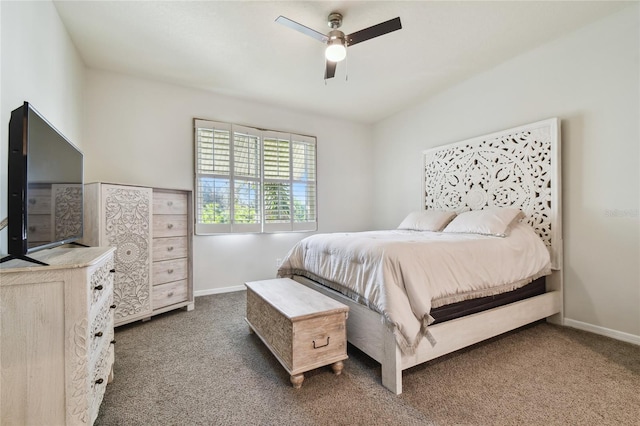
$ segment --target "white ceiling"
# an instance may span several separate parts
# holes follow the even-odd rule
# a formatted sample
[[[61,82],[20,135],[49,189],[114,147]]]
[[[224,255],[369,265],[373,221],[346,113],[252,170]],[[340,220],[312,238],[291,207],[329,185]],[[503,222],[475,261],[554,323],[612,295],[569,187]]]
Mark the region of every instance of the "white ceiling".
[[[54,5],[87,66],[197,88],[263,103],[367,123],[376,122],[452,85],[627,6],[628,2],[536,1],[532,2],[375,1],[319,1],[309,2],[287,1],[57,1]],[[328,33],[327,15],[335,10],[344,15],[342,30],[347,34],[399,16],[404,29],[352,46],[348,51],[347,63],[339,63],[335,79],[324,81],[324,47],[321,42],[274,22],[280,14],[323,33]]]

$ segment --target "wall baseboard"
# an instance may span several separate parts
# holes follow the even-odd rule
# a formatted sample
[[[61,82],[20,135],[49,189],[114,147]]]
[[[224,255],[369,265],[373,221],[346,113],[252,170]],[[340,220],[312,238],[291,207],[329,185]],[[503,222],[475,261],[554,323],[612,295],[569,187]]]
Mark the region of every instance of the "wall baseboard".
[[[194,297],[204,296],[208,295],[226,293],[246,290],[246,288],[243,284],[238,286],[234,286],[219,288],[210,289],[194,291]]]
[[[638,345],[640,345],[640,336],[611,329],[575,320],[568,318],[564,318],[563,324],[566,326],[590,332],[623,341]]]

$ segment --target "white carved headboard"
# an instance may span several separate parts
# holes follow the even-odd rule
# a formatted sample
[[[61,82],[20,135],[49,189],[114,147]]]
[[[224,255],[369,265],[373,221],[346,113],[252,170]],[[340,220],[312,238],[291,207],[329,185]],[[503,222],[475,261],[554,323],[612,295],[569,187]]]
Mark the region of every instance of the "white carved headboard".
[[[424,208],[460,212],[462,211],[482,209],[488,206],[507,207],[519,207],[526,215],[526,220],[535,230],[549,248],[553,269],[560,269],[562,264],[561,182],[560,162],[560,124],[558,118],[554,118],[435,148],[424,151]]]

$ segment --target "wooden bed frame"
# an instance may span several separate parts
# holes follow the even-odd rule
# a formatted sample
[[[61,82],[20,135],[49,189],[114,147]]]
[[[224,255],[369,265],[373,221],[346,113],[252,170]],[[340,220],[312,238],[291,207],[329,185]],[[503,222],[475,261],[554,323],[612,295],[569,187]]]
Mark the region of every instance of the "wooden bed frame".
[[[396,394],[402,393],[402,371],[430,360],[544,318],[553,323],[563,324],[563,302],[560,143],[560,124],[557,117],[480,137],[424,151],[424,169],[423,200],[426,209],[465,211],[483,208],[487,206],[508,206],[521,208],[527,216],[525,220],[530,223],[548,247],[552,261],[552,274],[546,277],[546,290],[544,294],[431,326],[429,330],[437,343],[433,346],[423,338],[413,355],[403,354],[397,344],[393,332],[381,315],[335,291],[304,277],[294,275],[293,279],[347,305],[350,309],[347,325],[348,341],[381,364],[383,385]]]

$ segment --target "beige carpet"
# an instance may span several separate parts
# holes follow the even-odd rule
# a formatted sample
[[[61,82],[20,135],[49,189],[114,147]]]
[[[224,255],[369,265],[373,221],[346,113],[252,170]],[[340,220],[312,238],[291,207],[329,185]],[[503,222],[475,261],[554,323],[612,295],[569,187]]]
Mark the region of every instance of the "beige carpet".
[[[287,373],[256,336],[249,334],[244,318],[246,292],[197,297],[194,312],[176,311],[116,329],[115,381],[108,386],[96,425],[493,425],[640,425],[640,347],[584,332],[540,322],[411,369],[403,373],[404,393],[397,397],[380,385],[380,365],[350,345],[343,375],[336,377],[328,366],[306,373],[303,387],[297,391],[290,386]]]

